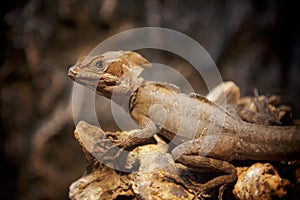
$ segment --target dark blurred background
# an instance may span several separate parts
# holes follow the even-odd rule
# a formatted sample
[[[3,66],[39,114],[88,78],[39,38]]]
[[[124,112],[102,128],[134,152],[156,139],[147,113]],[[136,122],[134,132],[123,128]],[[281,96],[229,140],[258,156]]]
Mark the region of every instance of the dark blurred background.
[[[88,53],[99,43],[112,35],[135,27],[156,26],[173,29],[188,35],[200,43],[209,53],[217,64],[224,80],[233,80],[240,86],[243,95],[252,94],[254,87],[262,94],[279,94],[284,102],[292,105],[294,117],[300,117],[300,13],[298,3],[276,0],[235,0],[221,1],[217,0],[205,1],[153,0],[149,1],[133,0],[120,1],[114,0],[10,0],[1,5],[1,35],[0,84],[1,90],[0,103],[1,107],[0,164],[1,168],[0,199],[68,199],[68,186],[83,174],[85,167],[85,160],[78,144],[73,137],[74,123],[72,117],[70,99],[72,83],[67,76],[67,69],[76,62],[77,58]],[[109,127],[114,125],[110,116],[102,113],[104,122]],[[160,60],[169,64],[181,65],[172,59],[165,60],[163,55]],[[187,77],[192,74],[183,69],[184,64],[179,67]]]

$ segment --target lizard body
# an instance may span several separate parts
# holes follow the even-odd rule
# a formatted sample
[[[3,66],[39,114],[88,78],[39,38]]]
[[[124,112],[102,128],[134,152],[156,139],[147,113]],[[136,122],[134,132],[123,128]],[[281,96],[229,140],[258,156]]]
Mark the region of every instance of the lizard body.
[[[203,97],[195,94],[190,95],[186,95],[162,83],[158,83],[148,82],[137,90],[134,94],[130,105],[131,115],[138,123],[142,116],[146,116],[152,120],[156,125],[160,126],[164,129],[162,134],[170,140],[175,136],[174,133],[181,134],[181,139],[175,141],[176,145],[189,141],[186,145],[191,144],[190,146],[201,146],[195,144],[194,137],[200,145],[203,136],[210,137],[210,136],[203,134],[209,123],[214,123],[215,128],[222,128],[222,133],[218,135],[220,143],[216,143],[215,148],[211,154],[215,153],[219,159],[230,161],[234,159],[241,160],[249,159],[256,160],[289,160],[299,158],[300,146],[300,128],[296,126],[271,126],[249,123],[237,119],[217,105]],[[179,152],[178,156],[183,152],[188,153],[189,148],[183,151],[178,148],[173,153]],[[212,114],[218,116],[224,116],[224,120],[212,117]],[[193,152],[199,153],[200,149],[195,150],[193,147]],[[155,105],[159,105],[155,114]],[[189,124],[184,124],[185,120]],[[189,132],[194,132],[194,134],[189,134]],[[213,132],[211,137],[215,137]]]
[[[133,119],[138,123],[141,129],[121,141],[119,146],[125,148],[141,144],[149,139],[155,134],[160,134],[173,142],[176,146],[172,152],[174,159],[188,166],[201,169],[209,169],[215,171],[220,171],[228,174],[216,178],[203,185],[204,189],[208,189],[232,182],[236,179],[236,172],[234,167],[226,161],[237,160],[273,160],[277,161],[286,160],[294,160],[300,158],[300,127],[296,126],[271,126],[249,123],[242,120],[206,98],[196,94],[192,94],[188,95],[181,93],[180,89],[171,84],[144,81],[139,75],[143,69],[149,62],[138,53],[125,51],[119,51],[115,52],[108,52],[101,55],[92,57],[88,56],[79,59],[77,63],[69,70],[69,76],[74,80],[88,87],[95,86],[98,94],[110,97],[115,96],[116,102],[128,110]],[[205,157],[201,157],[204,136],[209,141],[213,141],[214,145]],[[123,98],[127,95],[131,96],[129,105],[125,104],[118,100]]]

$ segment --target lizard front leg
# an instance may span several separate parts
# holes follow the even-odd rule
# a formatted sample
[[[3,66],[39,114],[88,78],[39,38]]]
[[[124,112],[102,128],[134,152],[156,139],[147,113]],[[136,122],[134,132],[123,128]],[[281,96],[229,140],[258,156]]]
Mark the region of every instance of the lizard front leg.
[[[158,130],[154,122],[150,119],[146,117],[142,117],[139,122],[140,126],[141,124],[141,129],[137,129],[133,131],[131,131],[131,134],[125,137],[120,138],[118,142],[116,142],[116,145],[122,148],[129,148],[135,146],[136,146],[149,142],[152,138],[157,132]]]
[[[234,182],[237,178],[236,168],[228,162],[232,157],[234,140],[227,135],[222,133],[223,134],[218,136],[214,135],[198,138],[184,143],[178,146],[172,151],[172,155],[175,160],[183,164],[188,167],[201,171],[206,172],[220,173],[223,174],[212,179],[205,183],[201,184],[195,184],[198,188],[198,194],[199,194],[214,188],[220,188],[220,195],[222,195],[222,190],[227,185]],[[207,150],[202,148],[210,146],[211,145],[204,144],[204,138],[213,145],[210,151],[206,152]]]
[[[111,132],[107,135],[114,139],[110,140],[113,144],[113,146],[108,149],[108,150],[103,157],[110,158],[108,159],[113,159],[119,156],[122,149],[127,149],[136,146],[144,144],[152,140],[153,139],[153,135],[157,133],[158,129],[152,120],[146,117],[141,117],[139,121],[140,126],[141,124],[141,129],[137,129],[126,132],[130,134],[122,135],[120,133],[116,132],[115,133]]]

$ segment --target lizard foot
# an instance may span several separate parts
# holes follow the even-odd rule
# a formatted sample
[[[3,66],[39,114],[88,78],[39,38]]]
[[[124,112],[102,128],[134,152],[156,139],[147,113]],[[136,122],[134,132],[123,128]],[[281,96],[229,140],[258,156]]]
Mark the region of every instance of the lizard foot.
[[[108,138],[102,140],[101,143],[109,143],[109,145],[107,145],[105,150],[100,157],[100,160],[103,162],[110,163],[108,162],[112,163],[117,160],[120,157],[126,152],[128,153],[129,152],[123,149],[133,148],[134,146],[129,142],[131,141],[130,137],[127,136],[119,137],[114,132],[113,135],[109,134],[107,136]]]
[[[199,183],[194,180],[189,176],[184,176],[186,181],[182,181],[182,182],[187,189],[191,192],[195,194],[196,195],[192,198],[196,200],[197,199],[212,199],[212,196],[216,197],[220,200],[222,200],[223,193],[226,188],[227,188],[228,184],[224,183],[226,184],[216,185],[211,183],[215,182],[214,180],[203,183]],[[178,182],[178,180],[175,181]],[[188,184],[186,183],[187,181],[188,183]]]
[[[183,187],[191,193],[195,194],[194,198],[192,199],[196,199],[198,198],[202,199],[209,198],[210,196],[207,192],[207,191],[204,186],[205,184],[194,183],[193,181],[189,180],[185,181],[185,180],[176,176],[174,176],[170,174],[166,175],[166,177],[169,181],[171,179],[173,181],[177,184],[182,186]],[[187,183],[188,182],[190,183]]]
[[[107,142],[111,145],[106,146],[106,149],[104,150],[100,159],[102,160],[100,161],[110,161],[115,159],[119,157],[123,150],[122,146],[122,142],[120,140],[116,140],[112,141],[109,139],[105,139],[101,142],[107,143]]]
[[[92,155],[98,160],[102,162],[102,163],[105,162],[107,163],[116,158],[121,154],[122,146],[123,141],[120,139],[118,138],[121,138],[121,135],[117,133],[107,133],[104,138],[98,139],[100,138],[95,138],[92,145],[88,147],[91,149],[89,150]]]
[[[119,146],[121,145],[119,144],[113,144],[110,142],[111,145],[108,147],[106,147],[105,151],[100,154],[99,154],[97,159],[103,164],[114,169],[119,170],[125,171],[130,170],[126,164],[127,164],[128,153],[130,153]]]
[[[198,190],[194,197],[191,199],[194,200],[198,199],[203,200],[208,199],[212,199],[213,196],[216,197],[217,195],[217,199],[220,200],[224,199],[223,198],[223,194],[225,189],[226,189],[227,185],[224,185],[220,187],[217,194],[215,195],[214,193],[214,195],[208,193],[208,190],[202,189]],[[214,199],[216,198],[213,198],[213,200]]]

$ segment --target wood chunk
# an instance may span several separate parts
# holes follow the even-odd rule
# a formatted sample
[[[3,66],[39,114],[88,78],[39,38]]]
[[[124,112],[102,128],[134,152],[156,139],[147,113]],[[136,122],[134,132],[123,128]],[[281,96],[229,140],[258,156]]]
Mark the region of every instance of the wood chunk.
[[[275,197],[279,198],[283,197],[286,193],[286,188],[292,184],[287,180],[281,178],[278,173],[273,167],[272,165],[268,163],[264,164],[260,163],[256,163],[247,169],[243,168],[238,168],[237,170],[239,174],[237,183],[235,184],[233,192],[238,199],[242,199],[265,200],[271,200],[275,198]]]
[[[124,167],[132,166],[135,162],[139,164],[129,172],[120,171],[105,165],[94,157],[104,152],[105,148],[99,146],[98,144],[102,143],[103,139],[110,135],[102,130],[85,122],[80,122],[77,126],[74,134],[87,158],[89,165],[86,175],[71,184],[69,192],[70,199],[171,199],[192,199],[196,193],[195,189],[187,188],[187,184],[181,177],[181,172],[187,168],[180,164],[175,163],[172,157],[168,152],[168,146],[163,140],[155,135],[156,144],[150,144],[137,147],[127,154],[128,156],[124,163]],[[108,148],[112,145],[106,142]]]

